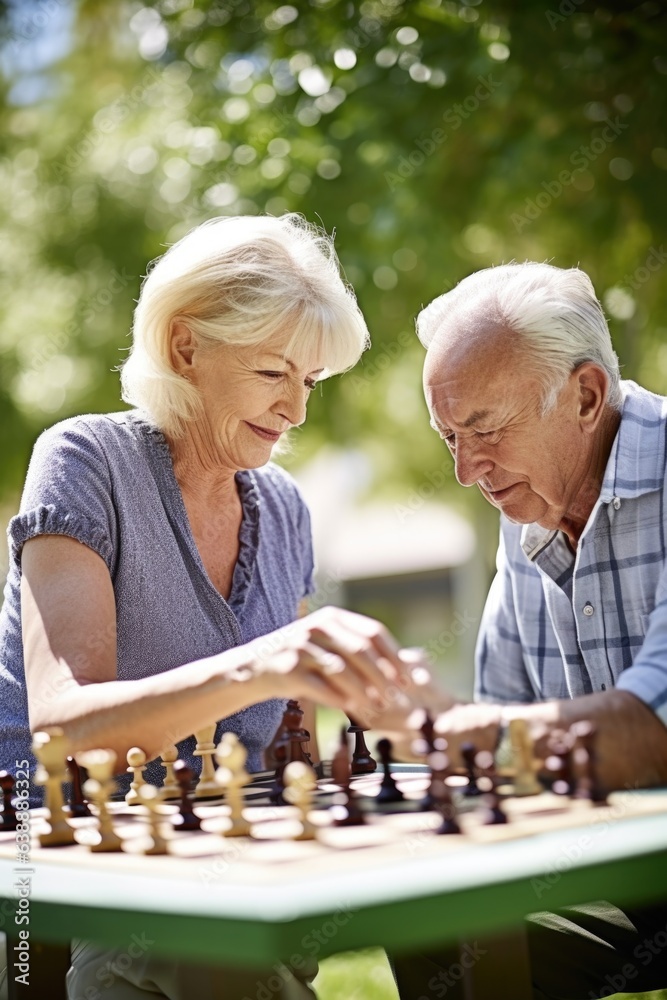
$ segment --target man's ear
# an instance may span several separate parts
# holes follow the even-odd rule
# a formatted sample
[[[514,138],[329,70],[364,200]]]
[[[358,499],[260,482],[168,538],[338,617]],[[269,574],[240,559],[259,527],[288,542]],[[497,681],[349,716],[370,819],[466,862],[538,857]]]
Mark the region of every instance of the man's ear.
[[[176,318],[171,322],[170,331],[170,357],[173,368],[179,374],[188,377],[192,369],[193,357],[196,345],[196,337],[184,320]]]
[[[601,420],[607,399],[609,386],[609,377],[602,367],[592,362],[583,362],[576,370],[574,374],[577,379],[579,395],[579,422],[583,430],[589,433],[595,430]]]

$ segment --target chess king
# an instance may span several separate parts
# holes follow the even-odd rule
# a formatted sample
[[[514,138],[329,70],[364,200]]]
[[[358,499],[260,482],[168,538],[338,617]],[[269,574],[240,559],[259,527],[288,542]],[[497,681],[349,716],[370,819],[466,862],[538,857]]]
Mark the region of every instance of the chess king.
[[[580,270],[526,262],[476,272],[426,307],[417,318],[418,336],[427,350],[423,382],[432,424],[453,455],[458,483],[477,488],[501,514],[496,576],[488,596],[476,646],[476,703],[457,705],[437,717],[434,730],[446,736],[451,748],[465,739],[488,751],[498,747],[512,718],[528,721],[541,759],[552,732],[589,719],[597,730],[598,779],[610,789],[667,783],[667,491],[667,400],[621,378],[605,318],[588,275]],[[667,987],[667,948],[640,963],[637,950],[667,926],[667,903],[646,910],[620,910],[611,900],[529,918],[528,929],[535,998],[564,1000],[614,994],[631,970],[633,992]],[[452,955],[432,954],[396,961],[395,970],[402,1000],[437,995]]]
[[[200,773],[192,734],[213,725],[216,746],[226,731],[244,741],[249,772],[261,768],[261,753],[274,737],[288,698],[310,699],[344,709],[360,722],[377,712],[385,687],[398,684],[409,703],[412,677],[393,638],[380,623],[333,607],[306,616],[304,602],[313,590],[313,559],[308,511],[291,477],[269,459],[285,434],[305,421],[308,397],[319,382],[354,365],[368,344],[368,331],[351,289],[343,282],[331,239],[297,215],[213,219],[193,230],[151,267],[142,287],[134,319],[132,349],[122,369],[123,398],[134,407],[123,412],[73,417],[45,431],[34,447],[18,515],[9,523],[10,567],[0,623],[2,729],[0,770],[12,771],[16,760],[27,760],[36,772],[30,733],[60,727],[72,754],[106,747],[122,763],[131,747],[150,761],[145,780],[161,785],[163,769],[154,758],[174,743],[186,766]],[[162,996],[190,998],[177,965],[146,956],[121,974],[106,997],[140,995],[142,977],[161,984]],[[98,972],[114,955],[79,941],[75,946],[68,987],[71,996],[97,995]],[[195,993],[207,997],[205,980],[222,976],[225,995],[254,994],[259,973],[199,969]],[[309,983],[313,970],[304,969],[289,996],[312,996]],[[122,773],[116,784],[127,793],[130,775]]]

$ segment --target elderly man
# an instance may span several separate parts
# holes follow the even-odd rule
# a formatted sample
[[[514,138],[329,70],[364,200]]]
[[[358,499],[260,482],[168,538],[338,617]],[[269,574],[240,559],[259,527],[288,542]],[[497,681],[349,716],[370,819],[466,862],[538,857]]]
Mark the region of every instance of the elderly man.
[[[432,424],[452,452],[459,484],[477,487],[500,512],[501,533],[496,576],[489,593],[478,637],[475,704],[457,705],[439,716],[436,726],[454,746],[461,738],[472,739],[480,749],[494,750],[502,742],[508,721],[516,716],[529,720],[540,756],[552,731],[588,719],[596,726],[599,778],[609,788],[667,783],[667,495],[667,401],[620,377],[605,318],[589,278],[581,271],[528,262],[501,266],[475,273],[425,308],[418,318],[418,334],[427,351],[423,382]],[[621,910],[606,901],[553,914],[535,914],[528,922],[535,998],[584,998],[667,987],[667,950],[649,946],[667,927],[667,904],[635,911]],[[396,975],[402,1000],[438,995],[447,955],[426,955],[396,962]]]

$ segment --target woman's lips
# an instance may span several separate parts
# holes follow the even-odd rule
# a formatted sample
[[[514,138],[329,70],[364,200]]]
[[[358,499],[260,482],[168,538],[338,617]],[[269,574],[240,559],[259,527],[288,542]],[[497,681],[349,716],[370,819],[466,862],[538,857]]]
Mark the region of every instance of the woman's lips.
[[[246,421],[247,426],[259,437],[267,441],[275,442],[281,437],[282,431],[275,431],[260,427],[251,423]]]

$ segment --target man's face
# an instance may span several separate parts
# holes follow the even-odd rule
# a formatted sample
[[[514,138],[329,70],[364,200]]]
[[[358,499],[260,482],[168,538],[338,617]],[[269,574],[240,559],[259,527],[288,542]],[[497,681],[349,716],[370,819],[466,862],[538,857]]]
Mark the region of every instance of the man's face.
[[[424,388],[432,424],[447,444],[454,458],[457,479],[464,487],[477,484],[484,497],[513,521],[520,523],[537,523],[549,528],[556,528],[577,503],[577,491],[584,478],[585,467],[589,457],[578,423],[578,391],[576,377],[571,377],[560,393],[555,407],[544,417],[541,413],[541,388],[520,350],[506,333],[489,336],[443,339],[429,348],[424,373]]]

